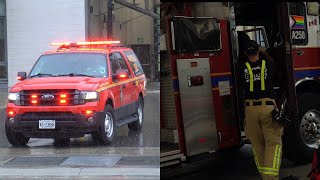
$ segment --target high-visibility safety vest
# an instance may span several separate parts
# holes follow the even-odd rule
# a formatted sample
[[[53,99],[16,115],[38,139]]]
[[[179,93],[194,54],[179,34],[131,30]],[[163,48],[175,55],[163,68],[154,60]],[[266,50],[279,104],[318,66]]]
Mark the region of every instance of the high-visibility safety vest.
[[[262,60],[261,75],[260,79],[261,81],[261,90],[264,91],[265,89],[265,62],[266,64],[265,60]],[[253,84],[254,84],[253,81],[253,73],[250,65],[247,61],[245,64],[246,65],[249,72],[250,84],[250,92],[253,92],[254,89]]]

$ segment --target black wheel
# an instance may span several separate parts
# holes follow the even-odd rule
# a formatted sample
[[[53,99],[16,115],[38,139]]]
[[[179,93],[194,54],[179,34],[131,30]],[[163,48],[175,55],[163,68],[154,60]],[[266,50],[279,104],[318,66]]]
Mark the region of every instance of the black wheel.
[[[11,127],[6,123],[5,126],[5,131],[8,142],[14,146],[25,146],[28,142],[30,138],[24,136],[20,133],[12,131]]]
[[[143,102],[141,97],[140,96],[137,104],[137,109],[136,114],[138,118],[138,120],[134,122],[128,124],[128,127],[129,129],[134,131],[139,130],[142,128],[143,124],[144,117]]]
[[[70,144],[70,138],[54,138],[54,146],[59,147],[68,147]]]
[[[92,137],[94,141],[98,144],[106,145],[110,144],[115,136],[116,132],[116,126],[114,120],[115,119],[114,110],[111,105],[107,104],[104,111],[102,118],[98,120],[99,126],[97,132],[92,133]]]
[[[298,95],[297,101],[298,105],[298,122],[293,126],[286,128],[283,138],[284,149],[284,153],[286,158],[299,164],[304,164],[312,162],[312,159],[314,150],[317,146],[317,144],[320,139],[320,116],[319,112],[320,104],[320,95],[313,93],[305,93]]]

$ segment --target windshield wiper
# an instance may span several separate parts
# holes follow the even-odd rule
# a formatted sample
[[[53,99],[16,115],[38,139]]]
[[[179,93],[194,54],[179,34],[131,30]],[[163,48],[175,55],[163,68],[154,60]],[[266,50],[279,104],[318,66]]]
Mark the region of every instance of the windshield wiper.
[[[56,75],[45,73],[37,73],[37,74],[30,76],[30,78],[37,77],[47,76],[54,77],[58,77]]]
[[[57,76],[72,76],[70,77],[75,76],[83,76],[90,77],[94,77],[96,76],[89,75],[78,73],[71,73],[67,74],[61,74]]]

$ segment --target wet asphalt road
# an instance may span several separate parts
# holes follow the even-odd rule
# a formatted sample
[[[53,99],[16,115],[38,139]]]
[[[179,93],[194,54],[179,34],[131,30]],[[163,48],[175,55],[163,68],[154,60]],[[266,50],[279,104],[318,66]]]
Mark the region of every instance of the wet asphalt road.
[[[144,125],[142,131],[134,132],[130,131],[126,125],[119,128],[117,132],[117,136],[111,145],[105,146],[102,148],[112,148],[117,154],[117,148],[126,147],[138,147],[143,150],[143,148],[153,147],[159,150],[160,142],[160,116],[159,112],[160,102],[160,93],[152,89],[145,98],[144,121]],[[69,149],[82,148],[89,148],[87,152],[90,152],[90,148],[96,148],[97,146],[93,141],[90,134],[82,138],[72,138],[70,144]],[[55,148],[53,145],[53,139],[41,139],[31,138],[29,142],[25,148],[27,152],[28,147],[31,149],[36,147],[39,148]],[[0,148],[13,148],[8,142],[5,135],[4,124],[4,110],[2,107],[0,114]],[[130,151],[126,153],[130,155]]]

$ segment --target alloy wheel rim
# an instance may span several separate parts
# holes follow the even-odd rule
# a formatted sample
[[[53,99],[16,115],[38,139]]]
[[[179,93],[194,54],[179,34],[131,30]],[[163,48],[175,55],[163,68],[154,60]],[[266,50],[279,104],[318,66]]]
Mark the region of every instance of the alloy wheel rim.
[[[107,111],[105,118],[105,132],[107,136],[107,137],[111,137],[113,132],[113,122],[112,115],[108,112]]]
[[[309,110],[311,111],[306,112],[302,118],[300,125],[300,134],[303,141],[307,146],[313,148],[317,148],[320,144],[320,118],[318,113],[314,110]]]

